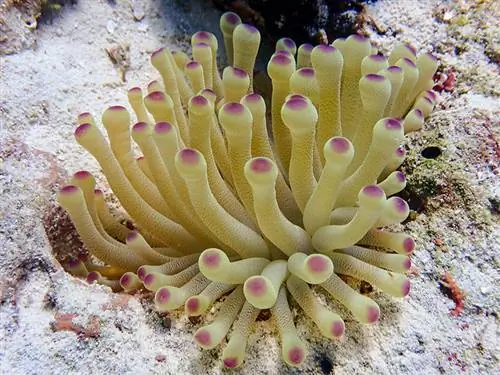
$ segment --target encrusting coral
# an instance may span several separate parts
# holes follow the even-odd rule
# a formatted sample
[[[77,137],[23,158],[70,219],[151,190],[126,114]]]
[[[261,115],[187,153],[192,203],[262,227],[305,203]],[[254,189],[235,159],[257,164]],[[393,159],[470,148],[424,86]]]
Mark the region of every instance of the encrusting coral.
[[[405,188],[405,176],[395,169],[405,160],[404,134],[421,128],[425,117],[432,111],[437,96],[430,90],[438,61],[428,53],[418,56],[410,46],[398,45],[387,58],[378,52],[367,38],[357,35],[314,47],[305,44],[297,49],[292,39],[280,40],[267,68],[272,84],[269,115],[263,97],[253,91],[252,76],[261,36],[255,27],[243,24],[235,13],[225,13],[220,21],[230,65],[220,75],[216,65],[217,40],[212,33],[200,31],[192,36],[192,61],[186,54],[161,48],[150,57],[162,80],[149,83],[146,94],[136,86],[127,93],[137,123],[131,127],[131,114],[122,106],[108,107],[101,119],[110,141],[106,140],[90,113],[81,113],[74,138],[93,155],[136,230],[123,225],[110,213],[101,190],[95,190],[95,180],[89,172],[81,171],[58,193],[58,201],[68,212],[88,251],[106,265],[74,259],[65,266],[70,273],[128,292],[143,288],[155,292],[154,303],[160,313],[183,307],[190,317],[202,314],[221,297],[226,295],[212,323],[197,329],[193,339],[205,350],[220,344],[233,327],[222,355],[225,367],[241,366],[251,327],[261,309],[270,309],[280,333],[283,359],[288,365],[299,366],[306,356],[306,346],[297,333],[287,299],[292,297],[328,339],[344,335],[343,318],[320,303],[309,285],[319,285],[328,295],[347,307],[360,323],[375,323],[381,314],[376,302],[352,289],[340,275],[366,281],[394,297],[405,297],[411,286],[404,273],[410,268],[409,254],[414,250],[414,241],[408,234],[389,231],[386,227],[403,222],[410,211],[406,201],[393,195]],[[138,145],[144,156],[136,158],[131,139]]]

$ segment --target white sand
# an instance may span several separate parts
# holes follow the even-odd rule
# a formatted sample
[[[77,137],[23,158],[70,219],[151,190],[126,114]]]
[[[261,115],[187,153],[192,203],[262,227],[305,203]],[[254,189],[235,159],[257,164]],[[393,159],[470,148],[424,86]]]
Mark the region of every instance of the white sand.
[[[220,349],[202,353],[190,338],[196,327],[181,312],[171,315],[171,328],[166,328],[148,300],[130,298],[126,304],[104,287],[88,285],[67,275],[55,261],[42,224],[60,178],[82,168],[97,172],[96,165],[75,142],[72,136],[76,115],[85,110],[97,115],[110,104],[125,104],[127,88],[147,82],[156,76],[149,62],[149,54],[159,46],[185,44],[190,33],[199,28],[216,30],[218,15],[207,5],[191,5],[192,19],[187,19],[180,13],[175,1],[134,1],[147,14],[141,22],[135,21],[128,1],[112,6],[104,0],[80,0],[76,7],[67,7],[52,25],[41,25],[36,32],[34,48],[0,58],[0,286],[0,374],[221,374]],[[271,320],[258,323],[250,339],[246,361],[242,369],[233,372],[244,374],[324,374],[319,362],[330,362],[334,374],[500,374],[498,363],[498,254],[500,249],[498,220],[499,180],[493,169],[498,162],[490,132],[498,132],[499,116],[498,92],[499,88],[498,68],[488,58],[492,47],[485,48],[484,41],[500,34],[495,22],[499,18],[490,9],[474,10],[465,2],[382,0],[369,7],[369,13],[382,28],[398,31],[396,35],[372,35],[385,49],[399,39],[436,53],[443,65],[457,69],[457,86],[453,94],[444,94],[440,105],[426,124],[424,131],[411,136],[411,153],[406,168],[414,171],[414,182],[420,176],[430,176],[439,186],[438,192],[427,201],[425,209],[405,229],[417,237],[418,250],[413,257],[412,288],[410,297],[400,301],[377,292],[371,296],[382,306],[381,322],[373,326],[361,326],[346,315],[346,335],[341,342],[327,341],[300,311],[296,311],[298,331],[308,344],[310,355],[301,370],[292,370],[281,363],[276,330]],[[55,314],[77,313],[74,322],[85,326],[94,315],[100,322],[100,337],[79,339],[75,333],[66,331],[54,332],[51,327]],[[439,290],[439,279],[448,269],[466,295],[464,312],[458,317],[449,315],[454,303]],[[124,84],[104,51],[114,43],[130,44],[131,65]],[[427,161],[420,156],[420,151],[430,145],[439,145],[444,153],[439,159]],[[460,29],[452,24],[461,13],[473,15]],[[466,51],[456,56],[456,46]],[[496,198],[496,214],[491,212]]]

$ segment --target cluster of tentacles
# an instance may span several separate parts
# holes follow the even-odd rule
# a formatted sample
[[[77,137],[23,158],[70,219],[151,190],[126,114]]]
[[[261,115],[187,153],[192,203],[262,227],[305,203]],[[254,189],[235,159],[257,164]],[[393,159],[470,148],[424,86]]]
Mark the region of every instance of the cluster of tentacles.
[[[128,90],[129,103],[136,118],[133,127],[128,109],[116,105],[103,112],[102,119],[109,143],[89,113],[79,115],[75,138],[98,162],[110,186],[136,228],[132,230],[111,214],[101,190],[95,190],[95,180],[89,172],[81,171],[59,192],[58,201],[68,212],[88,251],[99,260],[73,260],[66,265],[69,272],[120,290],[131,291],[143,288],[155,292],[154,302],[159,312],[183,308],[190,317],[202,314],[216,301],[226,295],[213,321],[197,330],[193,339],[205,350],[219,345],[233,327],[222,355],[226,367],[236,367],[242,363],[250,329],[261,309],[270,309],[280,332],[283,358],[288,365],[299,366],[306,356],[306,347],[297,334],[288,301],[292,297],[328,339],[344,334],[343,318],[320,303],[309,285],[318,285],[347,308],[360,323],[373,323],[379,318],[379,306],[371,299],[357,292],[345,282],[346,276],[365,281],[397,298],[409,294],[409,281],[404,274],[410,267],[409,255],[414,249],[414,240],[407,234],[388,231],[386,227],[403,222],[410,211],[406,201],[393,195],[405,188],[405,176],[396,170],[405,158],[404,134],[421,128],[425,117],[431,112],[437,99],[430,89],[438,61],[428,53],[418,56],[410,46],[398,45],[387,58],[377,51],[367,38],[356,35],[318,46],[302,45],[297,49],[292,39],[280,39],[266,69],[273,84],[269,112],[264,98],[253,91],[253,71],[261,36],[256,28],[242,23],[237,14],[225,13],[220,20],[229,64],[220,75],[216,65],[217,41],[212,33],[201,31],[192,36],[192,59],[183,53],[161,48],[150,57],[162,80],[149,83],[146,95],[138,86]],[[132,139],[143,154],[137,159]]]

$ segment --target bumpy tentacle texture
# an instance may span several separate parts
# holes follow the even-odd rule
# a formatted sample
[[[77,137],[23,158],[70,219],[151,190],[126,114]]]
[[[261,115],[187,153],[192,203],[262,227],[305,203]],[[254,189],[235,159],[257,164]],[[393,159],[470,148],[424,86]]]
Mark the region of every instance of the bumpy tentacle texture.
[[[299,366],[308,352],[294,325],[288,301],[294,300],[327,338],[334,339],[344,334],[343,318],[318,301],[310,285],[319,284],[328,296],[342,303],[360,323],[375,323],[381,313],[375,301],[358,293],[344,280],[361,279],[398,298],[407,296],[410,286],[406,276],[415,242],[405,233],[390,231],[388,227],[400,224],[409,214],[408,204],[399,197],[389,197],[404,189],[407,180],[396,168],[404,161],[404,134],[420,129],[436,103],[436,95],[430,90],[438,62],[429,53],[418,57],[410,47],[399,45],[389,56],[375,55],[368,39],[355,35],[328,45],[296,47],[291,39],[280,39],[268,67],[274,89],[268,110],[262,97],[254,91],[251,78],[261,35],[254,27],[242,24],[235,13],[222,16],[221,26],[231,67],[224,68],[222,76],[216,66],[218,45],[214,35],[205,31],[194,34],[192,56],[163,49],[154,53],[151,59],[161,78],[143,90],[133,87],[128,94],[132,117],[125,107],[113,106],[101,116],[107,138],[89,112],[79,115],[75,138],[97,160],[111,188],[134,225],[134,231],[112,215],[90,172],[78,171],[68,185],[61,188],[57,199],[70,215],[88,251],[105,265],[75,259],[66,265],[69,273],[128,292],[142,288],[155,292],[154,303],[160,313],[183,307],[189,316],[200,315],[227,293],[213,321],[197,330],[194,340],[204,349],[218,346],[233,327],[222,356],[225,367],[237,367],[243,362],[249,334],[260,309],[271,309],[280,333],[284,361],[291,366]],[[269,138],[267,129],[270,125],[274,139]]]

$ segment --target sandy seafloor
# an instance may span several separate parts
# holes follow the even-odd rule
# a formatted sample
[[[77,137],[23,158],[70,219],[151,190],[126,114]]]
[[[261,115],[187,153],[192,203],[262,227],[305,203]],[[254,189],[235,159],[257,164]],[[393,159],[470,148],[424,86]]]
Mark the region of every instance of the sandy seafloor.
[[[185,46],[190,34],[197,29],[217,30],[218,13],[207,5],[205,9],[195,2],[182,8],[175,1],[133,1],[146,14],[142,22],[135,21],[128,0],[113,5],[103,0],[79,0],[77,5],[65,8],[52,24],[41,24],[31,37],[36,42],[30,47],[0,59],[0,374],[216,374],[230,371],[222,370],[219,349],[203,352],[190,339],[196,327],[180,312],[170,316],[171,327],[166,326],[146,299],[118,300],[105,286],[89,285],[66,274],[56,262],[41,219],[47,214],[58,184],[77,169],[98,170],[95,163],[74,141],[75,115],[86,110],[97,116],[109,105],[126,103],[126,88],[144,84],[156,76],[149,62],[149,54],[160,46]],[[409,137],[410,155],[404,167],[414,191],[430,190],[404,229],[415,236],[418,247],[413,257],[411,296],[399,301],[376,291],[371,295],[381,306],[382,320],[373,326],[360,326],[343,310],[347,332],[341,341],[324,340],[308,318],[294,307],[298,331],[309,347],[309,357],[300,369],[287,368],[281,361],[276,329],[271,320],[258,323],[250,336],[245,365],[234,374],[499,374],[498,294],[499,210],[498,145],[495,140],[499,122],[499,75],[493,59],[498,59],[499,10],[493,1],[380,1],[368,7],[368,14],[386,33],[380,36],[369,24],[365,27],[383,49],[400,40],[411,43],[420,50],[433,51],[445,67],[457,70],[457,82],[453,93],[444,93],[433,115],[426,122],[424,130]],[[99,337],[81,339],[73,332],[50,329],[56,314],[76,313],[75,322],[84,325],[97,315],[100,327]],[[455,303],[443,292],[439,279],[448,270],[465,294],[465,305],[460,317],[450,315]],[[115,43],[129,44],[131,64],[124,83],[104,50]],[[424,159],[420,152],[428,146],[438,146],[443,153],[436,159]],[[184,12],[192,12],[188,19]]]

